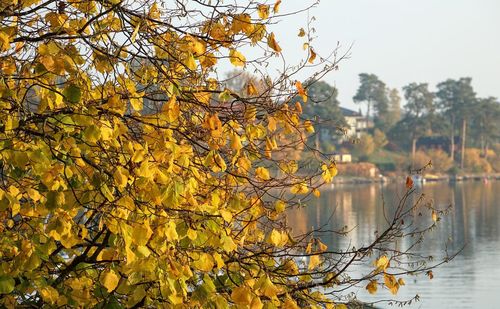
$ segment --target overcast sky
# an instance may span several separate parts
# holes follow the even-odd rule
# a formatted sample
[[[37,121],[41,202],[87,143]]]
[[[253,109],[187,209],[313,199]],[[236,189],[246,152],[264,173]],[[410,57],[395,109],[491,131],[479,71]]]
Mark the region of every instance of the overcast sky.
[[[475,90],[480,97],[492,96],[500,97],[500,0],[329,0],[322,0],[319,5],[309,11],[309,17],[313,16],[317,19],[313,23],[318,38],[312,43],[318,53],[326,57],[339,40],[344,52],[352,44],[350,58],[341,63],[340,70],[329,74],[324,80],[338,88],[341,105],[357,108],[351,100],[358,86],[358,74],[362,72],[374,73],[390,87],[399,89],[410,82],[428,82],[433,89],[435,84],[448,78],[472,77]],[[283,49],[288,62],[297,61],[303,54],[301,47],[303,40],[297,37],[298,29],[306,25],[307,14],[303,13],[291,18],[284,18],[275,28],[278,40]],[[283,0],[280,14],[299,8],[314,1],[301,1]]]

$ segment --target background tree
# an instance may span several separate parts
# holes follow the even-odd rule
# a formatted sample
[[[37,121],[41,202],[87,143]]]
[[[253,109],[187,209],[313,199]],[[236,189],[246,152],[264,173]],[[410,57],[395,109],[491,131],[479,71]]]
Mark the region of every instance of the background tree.
[[[367,108],[366,117],[371,118],[371,107],[373,106],[375,113],[373,118],[376,126],[385,132],[388,128],[388,121],[389,101],[387,95],[387,91],[385,83],[379,80],[377,76],[373,74],[363,73],[359,74],[360,84],[356,94],[352,99],[357,103],[363,102],[367,104]]]
[[[388,97],[389,99],[389,108],[387,120],[388,122],[388,128],[390,128],[396,124],[401,118],[401,110],[402,112],[401,103],[401,97],[398,90],[395,88],[391,89],[390,89]]]
[[[463,169],[465,151],[466,135],[467,122],[469,113],[473,109],[473,105],[476,101],[475,95],[471,83],[471,78],[461,78],[458,80],[449,79],[437,85],[437,91],[436,95],[439,100],[440,107],[443,112],[450,120],[450,155],[453,161],[454,160],[455,146],[455,133],[457,129],[457,123],[461,123],[461,166]]]
[[[361,158],[362,161],[366,161],[368,156],[372,154],[375,150],[376,149],[376,145],[374,141],[374,138],[369,134],[366,133],[361,136],[359,140],[354,146],[354,152],[357,156]]]
[[[471,111],[471,133],[476,145],[480,148],[483,155],[486,156],[491,145],[500,139],[500,104],[496,98],[490,97],[486,98],[478,99],[478,102]]]
[[[307,82],[308,99],[307,104],[303,104],[303,115],[314,123],[315,133],[313,137],[315,141],[315,145],[316,149],[320,149],[327,150],[328,147],[331,150],[333,144],[341,135],[342,130],[340,129],[345,125],[345,121],[340,109],[340,104],[337,98],[338,94],[338,90],[327,83],[323,81]]]
[[[434,94],[428,90],[428,84],[424,83],[420,84],[412,83],[403,87],[404,96],[406,100],[405,110],[407,111],[403,121],[407,122],[411,129],[411,147],[412,161],[415,160],[416,147],[417,139],[420,137],[425,135],[430,128],[431,124],[430,120],[434,112]]]
[[[306,102],[307,91],[300,82],[288,79],[315,59],[311,48],[301,66],[290,68],[263,83],[268,87],[261,92],[248,84],[243,95],[218,79],[219,62],[227,61],[237,68],[255,68],[265,77],[266,63],[282,52],[271,26],[278,15],[280,0],[272,6],[252,1],[224,3],[209,1],[36,1],[1,1],[0,6],[0,234],[0,302],[3,307],[125,307],[136,308],[179,307],[212,308],[245,307],[325,307],[350,300],[343,291],[362,284],[371,292],[382,286],[395,293],[404,282],[396,278],[405,272],[428,272],[427,257],[400,250],[398,239],[403,237],[419,242],[432,223],[415,231],[417,213],[438,211],[406,202],[413,191],[408,187],[401,203],[391,206],[392,214],[372,242],[358,248],[327,248],[319,238],[332,230],[320,230],[294,236],[286,219],[286,208],[304,205],[310,194],[319,195],[318,187],[336,176],[336,165],[319,154],[319,169],[309,173],[299,170],[300,166],[285,154],[304,145],[305,135],[313,129],[310,123],[301,120],[302,103],[291,100],[299,94]],[[312,78],[336,68],[337,62],[333,59],[319,65],[325,68]],[[376,265],[358,277],[356,264]],[[256,58],[251,58],[243,52],[253,48]]]

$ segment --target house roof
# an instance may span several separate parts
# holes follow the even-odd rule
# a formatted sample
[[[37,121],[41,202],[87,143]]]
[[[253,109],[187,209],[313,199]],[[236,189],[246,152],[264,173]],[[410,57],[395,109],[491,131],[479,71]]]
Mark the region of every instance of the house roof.
[[[342,115],[345,116],[356,117],[360,117],[362,116],[361,113],[355,111],[342,107],[340,107]]]

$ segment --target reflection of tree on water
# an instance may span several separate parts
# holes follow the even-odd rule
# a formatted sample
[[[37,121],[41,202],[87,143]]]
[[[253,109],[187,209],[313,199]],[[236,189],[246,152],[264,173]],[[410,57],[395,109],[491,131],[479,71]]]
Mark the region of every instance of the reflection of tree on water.
[[[443,249],[447,244],[449,252],[454,252],[467,245],[457,258],[442,267],[435,270],[436,277],[431,281],[424,277],[417,277],[415,282],[401,290],[401,297],[413,296],[417,293],[423,297],[422,307],[461,306],[469,302],[480,304],[479,307],[488,307],[492,300],[500,303],[500,296],[496,291],[500,290],[500,282],[492,277],[500,274],[494,263],[500,259],[500,208],[498,204],[500,197],[500,182],[493,181],[486,184],[482,182],[466,182],[453,184],[441,183],[427,183],[420,189],[429,200],[433,200],[434,206],[441,209],[454,205],[449,214],[441,217],[435,230],[427,235],[419,250],[430,254],[437,258],[443,255]],[[374,232],[383,228],[386,224],[382,209],[382,193],[388,206],[398,200],[404,190],[400,185],[389,184],[383,187],[378,185],[336,186],[334,190],[323,190],[320,199],[310,201],[309,206],[290,212],[288,217],[294,233],[301,234],[311,231],[312,227],[326,225],[323,229],[339,230],[345,225],[354,229],[345,236],[334,233],[322,234],[322,241],[331,248],[344,250],[348,246],[359,246],[367,243],[374,238]],[[403,238],[397,248],[406,248],[413,240]],[[423,213],[419,220],[423,223],[432,221],[428,214]],[[457,288],[456,282],[467,282]],[[390,212],[390,205],[385,210]]]

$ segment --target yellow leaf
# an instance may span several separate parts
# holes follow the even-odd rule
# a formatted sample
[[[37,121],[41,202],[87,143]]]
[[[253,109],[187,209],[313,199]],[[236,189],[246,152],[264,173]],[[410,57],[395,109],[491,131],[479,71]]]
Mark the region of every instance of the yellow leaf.
[[[132,94],[132,98],[131,96],[130,101],[132,108],[136,111],[141,111],[143,108],[143,100],[142,95],[135,93],[137,94]]]
[[[258,93],[258,91],[256,87],[252,81],[249,81],[246,86],[246,91],[248,96],[257,95]]]
[[[275,14],[279,12],[280,4],[281,4],[281,0],[280,0],[276,1],[276,2],[273,7],[273,11]]]
[[[0,52],[3,52],[8,50],[9,48],[10,50],[10,37],[7,33],[0,31]]]
[[[120,166],[117,166],[113,175],[114,180],[116,184],[119,188],[125,188],[128,182],[128,177],[129,175],[128,170]]]
[[[56,303],[59,298],[59,294],[57,290],[54,288],[50,286],[49,286],[42,288],[40,291],[40,295],[41,295],[43,300],[48,303],[53,305],[54,304]]]
[[[276,41],[275,36],[273,32],[272,32],[268,35],[267,40],[267,42],[268,46],[272,48],[275,52],[279,53],[283,50],[281,48]]]
[[[277,213],[281,213],[285,210],[286,206],[286,203],[284,201],[280,200],[278,200],[275,204],[275,210]]]
[[[283,304],[281,308],[286,309],[300,309],[300,308],[295,301],[290,298],[286,298],[286,299]]]
[[[175,222],[171,221],[169,221],[167,225],[167,227],[165,231],[165,235],[169,241],[174,241],[178,239],[178,235],[176,230],[176,226]]]
[[[150,227],[148,221],[145,221],[141,224],[139,224],[135,225],[132,231],[132,242],[137,245],[140,246],[144,246],[147,244],[153,233],[153,232]]]
[[[390,288],[395,287],[393,286],[397,285],[397,281],[395,277],[392,275],[385,273],[384,276],[384,282],[386,287]]]
[[[260,4],[257,8],[259,16],[261,19],[265,19],[269,17],[269,10],[270,6],[269,5]]]
[[[232,149],[237,151],[243,148],[240,137],[238,134],[232,134],[230,138],[230,144]]]
[[[141,22],[138,22],[135,27],[133,32],[130,38],[131,43],[134,43],[138,34],[141,24]]]
[[[248,14],[243,13],[245,14],[238,14],[234,16],[232,26],[231,25],[231,30],[235,33],[243,32],[248,35],[255,33],[254,26],[251,21],[251,16]],[[220,25],[220,28],[223,28],[218,31],[223,33],[221,34],[216,35],[213,37],[217,39],[215,36],[219,37],[220,40],[224,39],[225,33],[222,25]],[[212,33],[218,27],[212,27]]]
[[[316,58],[317,56],[313,48],[312,47],[308,50],[310,51],[310,55],[308,61],[308,62],[312,64]]]
[[[304,123],[304,127],[306,131],[306,132],[310,133],[314,133],[315,131],[314,126],[313,126],[311,121],[307,120]]]
[[[304,37],[305,35],[305,31],[302,27],[301,29],[300,27],[298,36],[300,37]]]
[[[324,181],[328,183],[332,181],[335,176],[336,176],[338,172],[335,162],[333,162],[329,165],[323,164],[322,167],[323,172],[322,173],[322,177]]]
[[[212,270],[214,266],[214,262],[213,258],[210,254],[206,253],[200,253],[199,258],[195,260],[192,264],[195,268],[205,272],[208,272]]]
[[[327,250],[328,246],[321,242],[322,241],[317,240],[318,244],[318,250],[319,252],[323,252]]]
[[[100,277],[100,281],[102,285],[106,288],[108,292],[113,292],[111,291],[115,290],[118,285],[120,279],[118,275],[112,270],[108,270],[103,273]]]
[[[195,71],[197,67],[195,59],[192,53],[187,53],[187,56],[184,62],[185,66],[190,70],[193,71]]]
[[[268,129],[271,133],[272,132],[276,131],[277,127],[277,123],[275,118],[271,116],[268,116]]]
[[[41,196],[39,192],[36,190],[32,188],[28,188],[27,191],[29,198],[36,202],[40,200]]]
[[[185,38],[188,42],[189,49],[190,49],[192,53],[196,56],[200,56],[204,54],[206,50],[206,43],[191,36],[189,36]]]
[[[298,114],[302,114],[302,107],[301,103],[297,101],[296,103],[295,101],[295,108]]]
[[[301,97],[303,102],[306,103],[308,99],[307,94],[303,87],[301,82],[300,81],[296,81],[295,85],[297,89],[298,93]]]
[[[191,240],[195,240],[197,237],[197,232],[194,230],[190,228],[189,228],[186,234],[189,239]]]
[[[278,289],[269,278],[267,275],[259,280],[259,289],[262,294],[263,295],[269,298],[273,298],[276,297],[279,290]]]
[[[286,233],[283,233],[275,229],[273,229],[269,235],[269,243],[277,247],[283,247],[288,241],[288,235],[287,237]]]
[[[231,294],[231,298],[234,303],[238,305],[250,305],[252,301],[253,296],[252,291],[247,287],[245,286],[242,286],[234,288]]]
[[[321,196],[321,192],[317,189],[316,188],[312,190],[313,195],[318,198]]]
[[[394,275],[386,274],[384,274],[384,282],[387,287],[393,295],[396,295],[399,289],[399,285]]]
[[[378,286],[377,281],[375,280],[371,280],[366,287],[366,291],[367,289],[370,294],[375,294],[377,292]]]
[[[308,269],[311,270],[315,269],[321,262],[320,257],[319,255],[313,255],[309,257],[309,260]]]
[[[255,171],[256,176],[260,179],[265,181],[266,180],[270,180],[271,177],[270,176],[269,172],[266,168],[262,167],[257,167]]]
[[[158,8],[158,6],[156,2],[154,2],[152,6],[150,8],[148,13],[148,17],[152,19],[156,19],[156,20],[160,19],[161,14]]]
[[[375,261],[375,265],[378,270],[386,270],[389,266],[390,261],[389,260],[387,256],[383,255]]]
[[[438,218],[437,212],[433,210],[432,211],[432,220],[435,222],[437,222]]]
[[[239,66],[243,67],[245,65],[246,59],[244,55],[238,51],[234,49],[231,49],[229,54],[230,60],[230,61],[233,65],[237,67]]]
[[[237,249],[237,245],[236,245],[233,240],[230,236],[222,235],[221,238],[222,245],[221,246],[224,250],[225,251],[229,253]]]
[[[290,190],[292,194],[305,194],[309,192],[309,189],[306,184],[302,182],[303,183],[296,184],[292,186]]]

